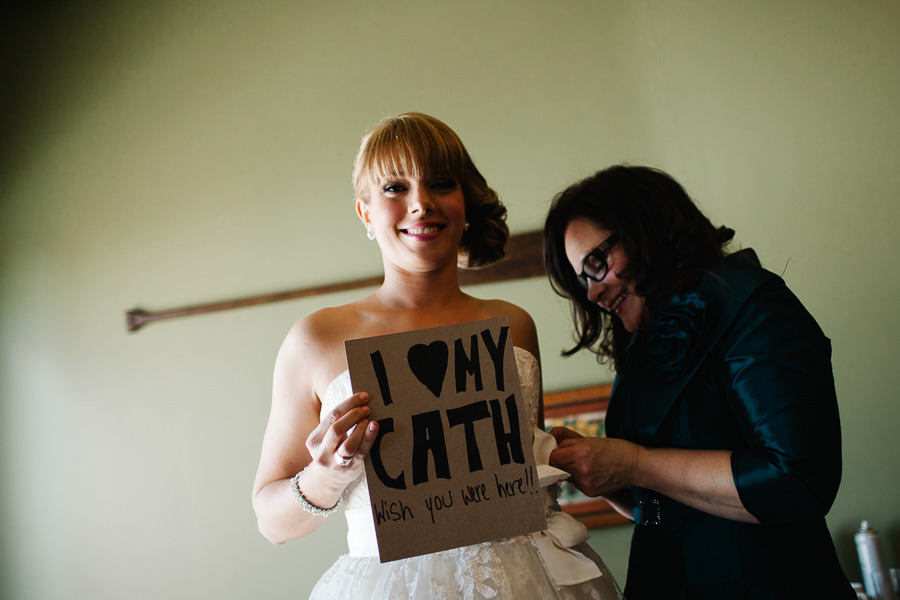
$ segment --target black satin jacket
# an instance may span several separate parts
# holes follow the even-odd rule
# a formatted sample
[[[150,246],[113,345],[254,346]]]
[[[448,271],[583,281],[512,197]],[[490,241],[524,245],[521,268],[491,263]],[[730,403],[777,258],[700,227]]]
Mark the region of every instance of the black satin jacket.
[[[839,564],[824,518],[833,503],[841,479],[841,434],[831,363],[831,342],[779,276],[761,268],[752,249],[732,254],[702,280],[696,292],[675,296],[667,307],[654,313],[650,332],[635,336],[621,373],[617,376],[607,415],[606,434],[651,447],[731,450],[734,481],[744,506],[761,524],[747,524],[711,516],[644,489],[632,488],[637,506],[625,594],[630,600],[682,598],[780,598],[789,599],[856,598]]]

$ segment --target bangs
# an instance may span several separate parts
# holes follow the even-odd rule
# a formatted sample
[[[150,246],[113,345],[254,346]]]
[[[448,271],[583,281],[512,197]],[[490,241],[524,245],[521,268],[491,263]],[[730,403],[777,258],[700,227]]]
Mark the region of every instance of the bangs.
[[[418,179],[430,179],[448,177],[460,181],[464,164],[468,164],[467,153],[457,135],[445,125],[437,120],[420,116],[405,115],[387,120],[369,134],[360,149],[354,169],[353,183],[359,197],[364,198],[369,181],[386,181],[401,175]]]

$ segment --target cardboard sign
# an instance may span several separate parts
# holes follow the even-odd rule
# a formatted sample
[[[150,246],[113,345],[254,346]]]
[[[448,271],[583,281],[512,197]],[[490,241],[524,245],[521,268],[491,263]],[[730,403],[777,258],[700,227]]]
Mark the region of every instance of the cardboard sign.
[[[526,409],[506,317],[424,330],[346,341],[345,346],[353,389],[370,393],[371,418],[379,422],[379,434],[365,464],[381,563],[531,532],[546,528]]]

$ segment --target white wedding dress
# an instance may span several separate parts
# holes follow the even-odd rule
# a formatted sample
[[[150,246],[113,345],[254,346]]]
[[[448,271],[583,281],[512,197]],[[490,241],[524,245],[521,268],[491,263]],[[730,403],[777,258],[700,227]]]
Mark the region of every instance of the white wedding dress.
[[[524,349],[514,348],[522,392],[528,407],[529,421],[535,437],[535,456],[546,506],[548,528],[541,532],[383,563],[379,560],[375,529],[365,473],[347,487],[342,496],[347,520],[349,553],[342,555],[319,580],[309,598],[317,600],[351,599],[356,600],[511,600],[548,599],[577,600],[581,599],[614,600],[623,598],[614,579],[600,558],[587,544],[588,532],[582,524],[560,510],[556,502],[556,482],[562,473],[546,464],[550,452],[555,446],[555,440],[536,426],[541,377],[538,361]],[[348,370],[331,382],[322,401],[321,415],[325,413],[352,394]]]

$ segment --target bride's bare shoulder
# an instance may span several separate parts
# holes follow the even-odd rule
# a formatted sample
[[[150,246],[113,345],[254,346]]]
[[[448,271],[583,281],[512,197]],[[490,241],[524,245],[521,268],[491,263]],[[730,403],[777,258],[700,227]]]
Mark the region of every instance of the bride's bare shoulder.
[[[359,320],[358,311],[349,305],[320,309],[303,317],[291,327],[281,344],[276,359],[276,379],[280,376],[287,380],[301,380],[318,395],[323,392],[328,383],[338,374],[347,368],[344,341],[357,336],[352,333],[359,328],[358,324]]]
[[[346,332],[353,331],[359,319],[359,310],[352,305],[343,305],[320,309],[303,317],[294,324],[286,335],[285,343],[304,347],[315,353],[321,352],[336,344],[342,345],[345,338]]]

